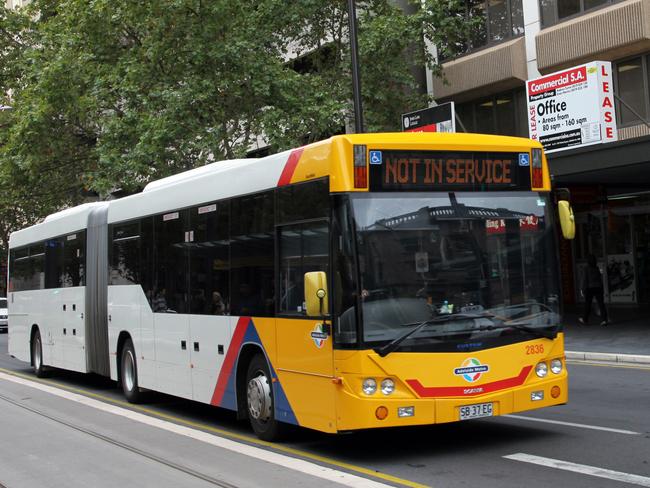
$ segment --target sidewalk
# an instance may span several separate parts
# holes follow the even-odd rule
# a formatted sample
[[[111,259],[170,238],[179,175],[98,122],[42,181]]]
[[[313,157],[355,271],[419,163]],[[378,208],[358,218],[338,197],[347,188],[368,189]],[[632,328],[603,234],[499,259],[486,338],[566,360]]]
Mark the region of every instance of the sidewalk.
[[[567,359],[579,360],[650,364],[650,311],[627,308],[609,308],[610,320],[608,326],[599,326],[600,318],[592,315],[590,319],[590,324],[585,326],[578,323],[579,313],[575,310],[566,310],[564,316],[565,346]]]

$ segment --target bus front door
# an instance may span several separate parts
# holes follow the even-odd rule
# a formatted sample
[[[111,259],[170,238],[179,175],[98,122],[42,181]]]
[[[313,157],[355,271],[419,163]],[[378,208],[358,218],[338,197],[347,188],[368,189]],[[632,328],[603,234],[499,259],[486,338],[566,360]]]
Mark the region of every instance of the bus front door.
[[[332,338],[328,331],[328,326],[321,320],[303,318],[297,319],[277,318],[277,365],[276,372],[298,423],[303,426],[327,432],[336,432],[335,387],[333,380],[333,361]]]

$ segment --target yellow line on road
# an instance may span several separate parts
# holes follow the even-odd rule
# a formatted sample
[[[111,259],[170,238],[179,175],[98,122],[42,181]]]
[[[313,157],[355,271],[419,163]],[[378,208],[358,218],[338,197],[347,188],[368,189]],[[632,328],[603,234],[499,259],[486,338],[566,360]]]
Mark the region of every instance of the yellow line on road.
[[[616,363],[596,362],[592,361],[576,360],[572,360],[566,359],[567,364],[581,365],[592,366],[604,367],[615,368],[634,369],[641,370],[650,371],[650,365],[636,365]]]
[[[206,424],[185,419],[148,408],[112,398],[86,390],[69,386],[56,381],[39,379],[34,376],[21,373],[3,368],[0,369],[4,373],[51,386],[55,386],[64,390],[94,398],[109,403],[147,414],[151,416],[213,433],[227,438],[265,447],[281,452],[320,463],[330,465],[402,486],[414,488],[426,488],[430,486],[422,484],[341,461],[302,450],[261,440],[252,436],[236,433]]]

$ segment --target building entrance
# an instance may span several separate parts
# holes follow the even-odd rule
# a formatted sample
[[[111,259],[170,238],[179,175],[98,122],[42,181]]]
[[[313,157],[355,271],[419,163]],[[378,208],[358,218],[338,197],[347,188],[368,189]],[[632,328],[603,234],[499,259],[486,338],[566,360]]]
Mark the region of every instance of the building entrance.
[[[574,288],[577,302],[585,301],[581,292],[584,272],[589,254],[593,254],[596,258],[604,278],[605,302],[611,304],[643,305],[650,303],[650,294],[648,288],[650,278],[650,192],[603,196],[585,202],[575,204],[577,229],[573,250]]]

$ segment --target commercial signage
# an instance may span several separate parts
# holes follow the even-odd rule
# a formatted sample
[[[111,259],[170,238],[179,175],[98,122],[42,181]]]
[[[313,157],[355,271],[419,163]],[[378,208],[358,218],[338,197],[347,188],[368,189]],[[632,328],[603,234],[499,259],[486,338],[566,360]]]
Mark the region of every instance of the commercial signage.
[[[478,190],[531,189],[530,167],[520,164],[520,153],[500,152],[432,151],[410,151],[390,150],[388,151],[375,151],[382,153],[378,164],[370,164],[370,188],[374,191],[393,191],[411,190],[422,191],[446,189],[457,190],[461,188]]]
[[[506,223],[504,219],[486,219],[485,223],[486,227],[486,233],[490,235],[499,234],[504,234],[506,231]]]
[[[402,115],[402,130],[406,132],[455,132],[455,106],[453,102],[443,104],[409,113]]]
[[[547,152],[572,148],[594,144],[617,141],[617,134],[613,90],[611,62],[596,61],[527,81],[528,117],[530,138],[541,142]]]

